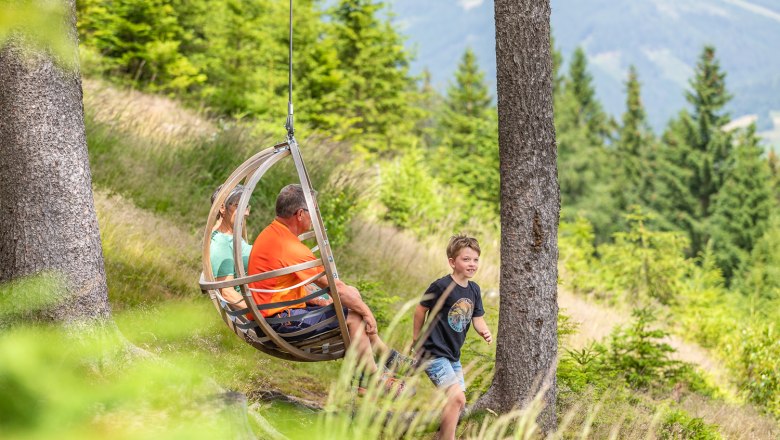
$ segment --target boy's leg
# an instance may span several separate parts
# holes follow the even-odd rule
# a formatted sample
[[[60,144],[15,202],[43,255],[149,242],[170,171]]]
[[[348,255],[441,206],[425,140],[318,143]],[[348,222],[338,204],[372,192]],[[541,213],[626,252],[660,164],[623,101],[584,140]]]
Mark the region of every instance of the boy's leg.
[[[441,426],[439,432],[439,438],[448,440],[454,439],[457,425],[462,410],[465,406],[466,401],[465,394],[465,385],[463,379],[462,368],[460,362],[452,362],[444,358],[437,358],[429,363],[425,371],[434,384],[440,389],[446,392],[447,399],[442,414]]]
[[[443,440],[450,440],[455,439],[457,424],[462,410],[465,406],[466,400],[465,394],[461,388],[460,384],[456,383],[447,388],[447,401],[443,410],[441,424],[439,432],[439,438]]]

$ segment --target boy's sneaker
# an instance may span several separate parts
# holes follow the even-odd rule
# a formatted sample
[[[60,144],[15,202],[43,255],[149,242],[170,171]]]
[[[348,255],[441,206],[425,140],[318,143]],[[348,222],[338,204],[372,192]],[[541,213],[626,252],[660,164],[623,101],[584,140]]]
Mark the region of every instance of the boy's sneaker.
[[[385,367],[390,371],[397,372],[401,374],[408,374],[413,372],[417,368],[418,364],[417,360],[411,357],[403,355],[394,349],[391,349],[390,353],[385,363]]]
[[[382,373],[380,380],[380,386],[383,386],[384,390],[394,399],[397,399],[404,391],[406,387],[405,383],[401,380],[394,377],[389,373]]]
[[[406,384],[401,380],[396,378],[389,372],[383,372],[379,378],[378,385],[394,399],[398,398],[403,393],[406,388]],[[368,392],[368,384],[366,378],[361,375],[357,389],[357,393],[359,397],[365,396]]]

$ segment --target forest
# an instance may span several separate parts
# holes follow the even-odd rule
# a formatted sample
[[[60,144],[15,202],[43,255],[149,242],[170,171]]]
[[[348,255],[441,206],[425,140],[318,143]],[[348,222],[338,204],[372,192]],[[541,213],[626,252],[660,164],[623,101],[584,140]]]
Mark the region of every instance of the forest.
[[[0,282],[0,436],[7,438],[104,438],[177,438],[433,438],[437,425],[426,416],[438,403],[434,387],[415,376],[408,381],[418,394],[392,402],[353,397],[348,391],[355,360],[307,364],[272,359],[239,342],[225,327],[197,286],[201,265],[201,236],[213,191],[250,155],[283,139],[288,95],[288,2],[277,0],[85,0],[76,2],[78,52],[90,170],[112,316],[118,331],[86,340],[38,318],[66,287],[54,272]],[[703,45],[685,95],[686,103],[659,133],[650,128],[642,98],[642,79],[633,67],[625,79],[625,109],[619,119],[607,114],[599,103],[584,49],[565,54],[556,49],[552,30],[552,90],[561,210],[558,232],[558,300],[557,430],[552,438],[654,438],[665,439],[778,438],[780,423],[780,158],[756,136],[756,127],[730,125],[728,75],[720,66],[717,47]],[[479,60],[496,55],[465,50],[445,92],[434,89],[428,74],[412,75],[405,40],[381,0],[295,0],[293,74],[296,130],[319,197],[319,205],[343,278],[357,287],[373,310],[385,340],[402,348],[411,345],[412,309],[429,283],[449,271],[444,249],[450,236],[463,231],[480,239],[483,264],[475,278],[482,287],[487,321],[495,336],[498,321],[501,191],[496,93],[479,67]],[[507,415],[477,414],[464,416],[457,435],[463,438],[535,438],[539,401]],[[470,403],[488,389],[496,364],[495,347],[470,334],[462,353]],[[280,187],[295,178],[291,167],[272,172],[253,193],[248,235],[253,238],[273,217],[273,202]],[[236,391],[236,402],[220,396],[224,390]]]

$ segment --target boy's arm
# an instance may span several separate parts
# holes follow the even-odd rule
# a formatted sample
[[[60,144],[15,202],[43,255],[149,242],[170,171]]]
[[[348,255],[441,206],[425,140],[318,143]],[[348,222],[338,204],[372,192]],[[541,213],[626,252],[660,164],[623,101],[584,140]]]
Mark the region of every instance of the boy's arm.
[[[416,345],[420,336],[420,333],[425,322],[426,318],[429,308],[423,306],[419,304],[415,308],[413,323],[413,345]]]
[[[492,336],[490,331],[485,321],[483,316],[479,316],[481,317],[476,317],[472,319],[474,329],[489,345],[492,341]]]

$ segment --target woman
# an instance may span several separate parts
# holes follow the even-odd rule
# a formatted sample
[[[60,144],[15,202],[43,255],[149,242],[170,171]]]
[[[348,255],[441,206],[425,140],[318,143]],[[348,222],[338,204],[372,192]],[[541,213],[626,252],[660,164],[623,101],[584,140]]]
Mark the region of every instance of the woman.
[[[213,275],[216,281],[233,280],[235,276],[234,251],[234,225],[238,202],[244,190],[243,185],[239,185],[232,190],[219,210],[216,218],[220,221],[211,236],[210,257]],[[222,297],[229,302],[239,308],[247,308],[246,304],[243,299],[237,286],[219,289]],[[244,271],[246,269],[251,246],[241,237],[241,252]],[[222,185],[212,194],[211,201],[213,205]],[[248,205],[243,217],[249,216],[250,209]]]

